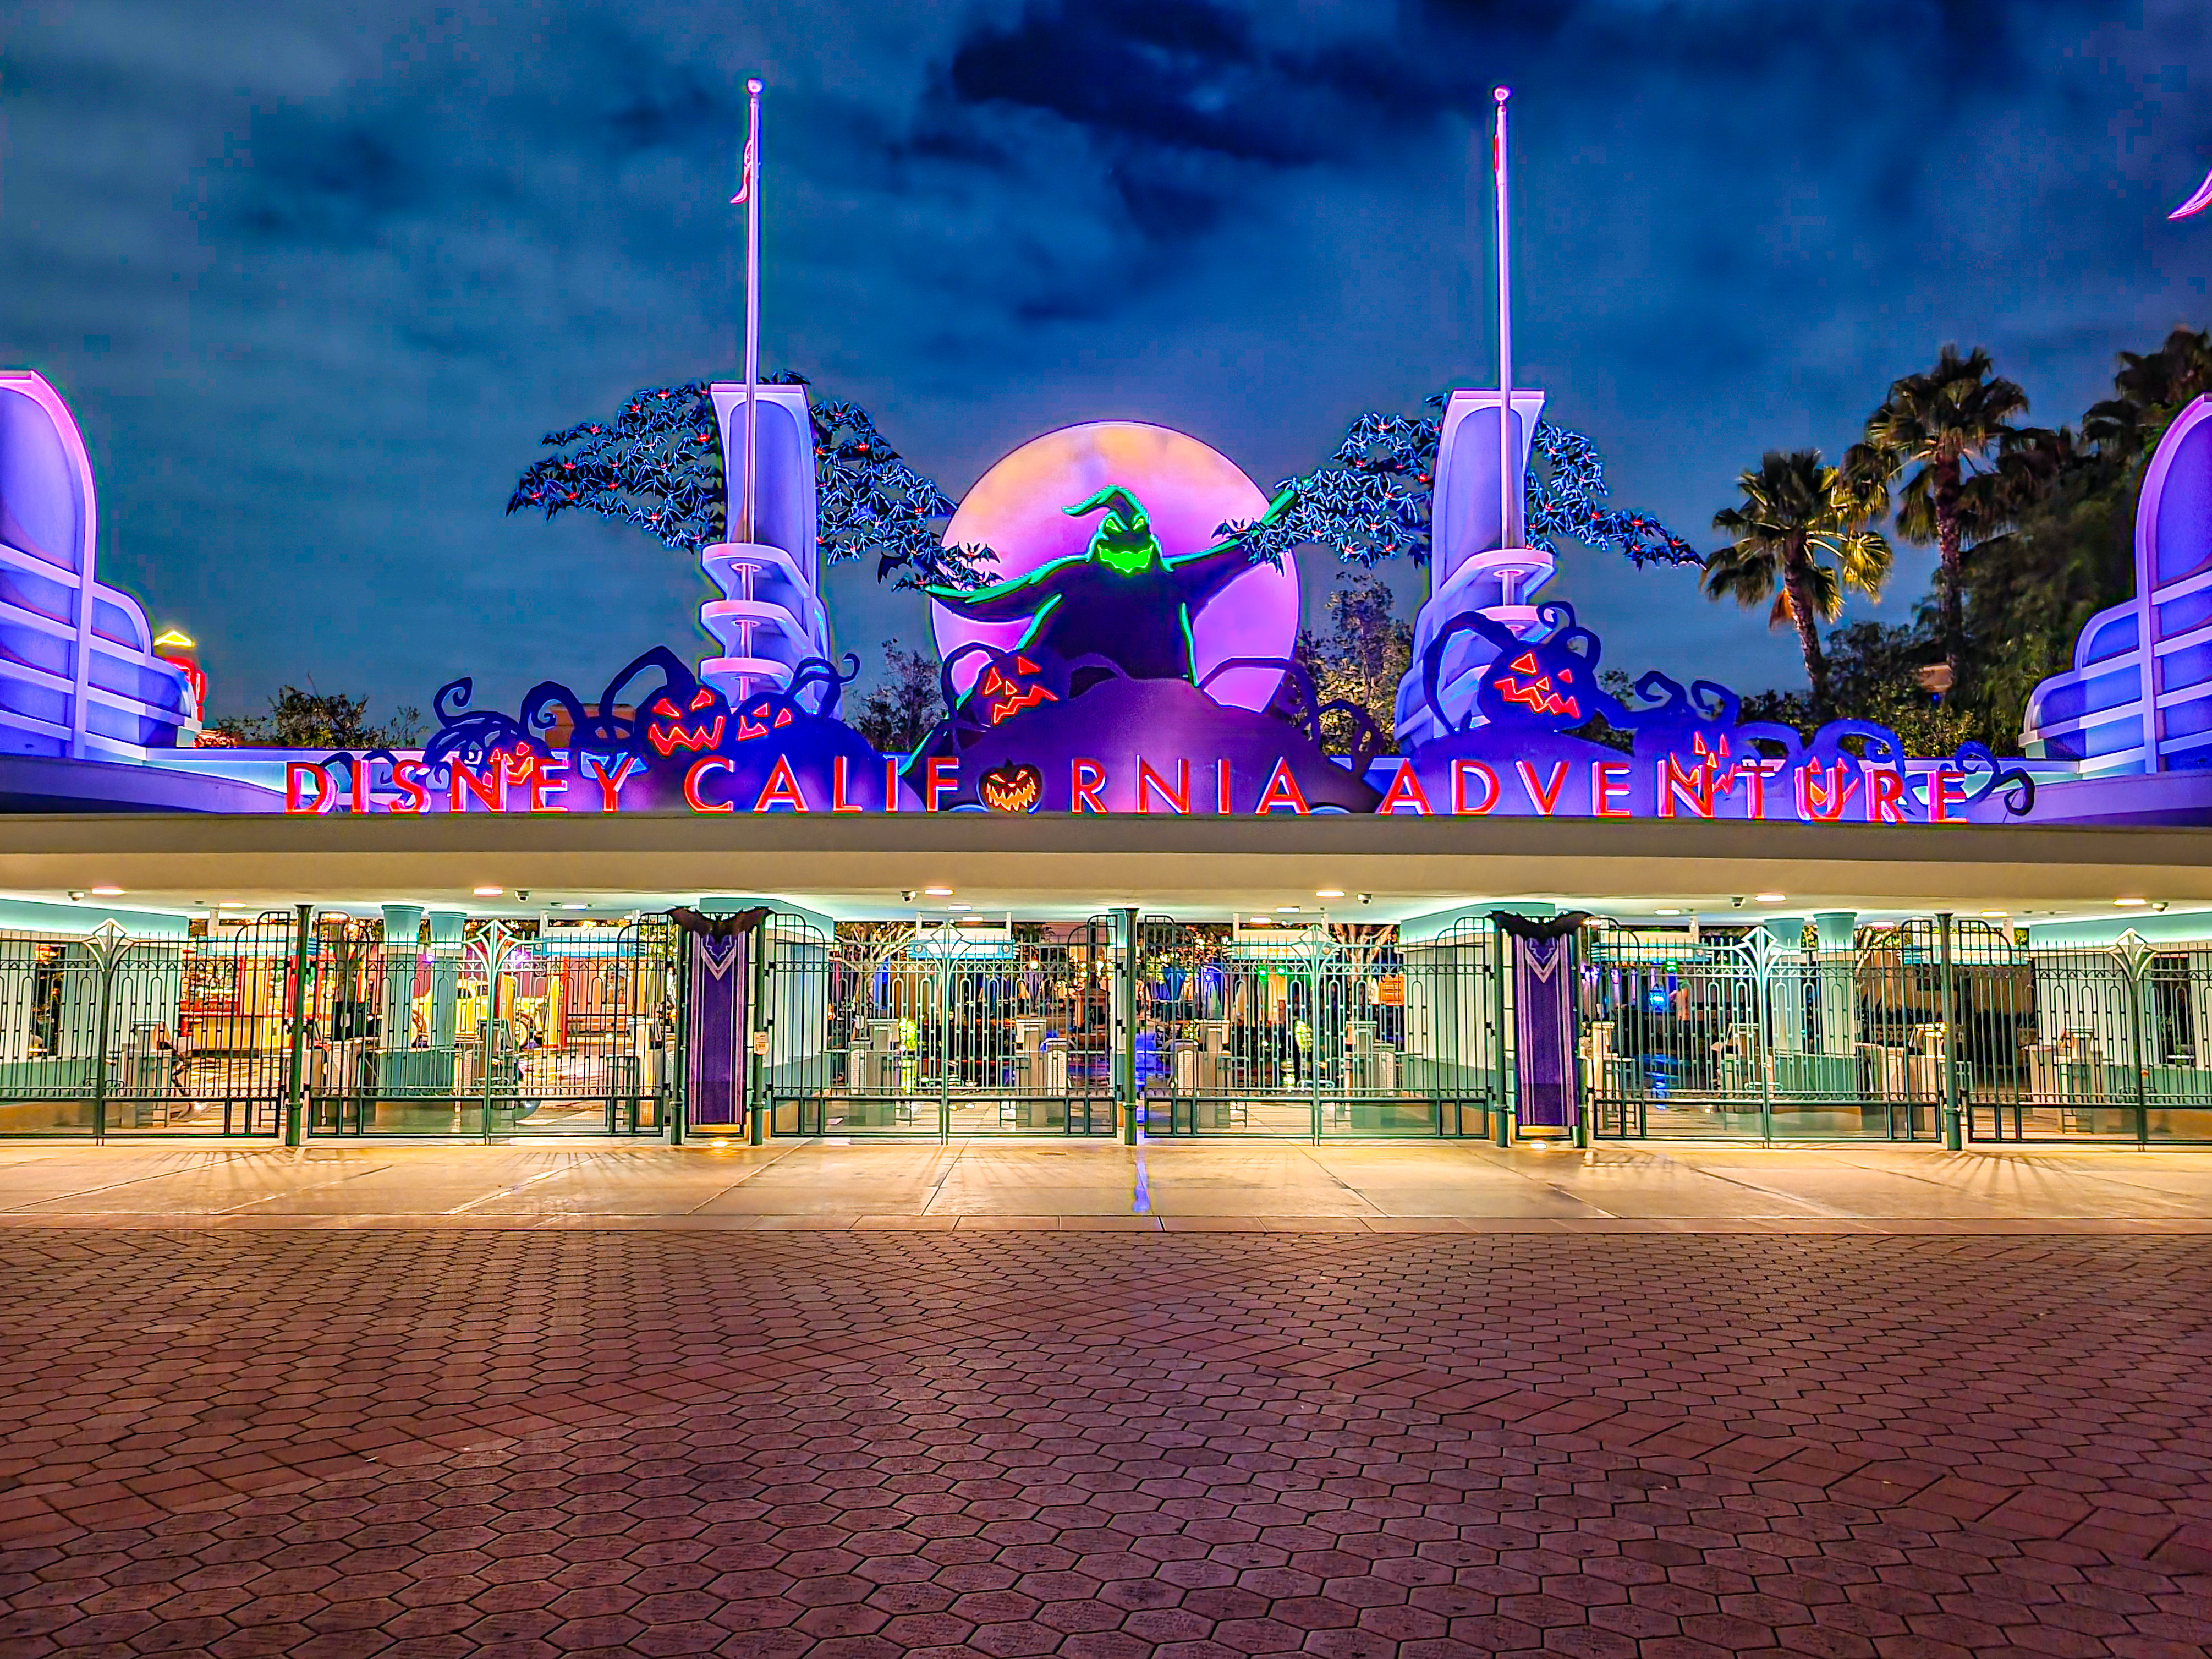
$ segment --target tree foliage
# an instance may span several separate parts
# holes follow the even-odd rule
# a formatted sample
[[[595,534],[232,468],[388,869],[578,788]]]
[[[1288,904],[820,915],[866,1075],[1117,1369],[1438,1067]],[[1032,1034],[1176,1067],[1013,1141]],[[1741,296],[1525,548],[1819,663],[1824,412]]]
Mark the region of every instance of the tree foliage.
[[[1713,526],[1733,538],[1729,544],[1708,556],[1703,586],[1711,599],[1732,598],[1748,607],[1771,600],[1770,627],[1794,626],[1806,666],[1814,712],[1824,714],[1831,706],[1828,671],[1817,632],[1820,623],[1834,622],[1842,611],[1845,590],[1854,588],[1877,599],[1892,562],[1887,541],[1868,522],[1879,509],[1879,501],[1852,483],[1838,467],[1826,465],[1818,451],[1766,452],[1759,467],[1739,475],[1740,505],[1716,513]]]
[[[1863,441],[1845,454],[1845,471],[1869,489],[1881,489],[1911,469],[1902,491],[1896,519],[1898,533],[1911,544],[1937,547],[1936,635],[1955,687],[1966,684],[1965,606],[1967,547],[2005,531],[2042,492],[2057,465],[2057,434],[2012,423],[2029,409],[2027,395],[2015,382],[1995,374],[1990,354],[1978,347],[1962,356],[1955,344],[1946,343],[1933,370],[1909,374],[1893,382],[1885,400],[1867,419]]]
[[[2079,432],[2013,429],[1960,459],[1957,522],[1958,662],[1946,658],[1944,566],[1910,626],[1856,623],[1828,634],[1829,714],[1889,724],[1922,752],[1949,752],[1962,740],[1982,740],[2003,753],[2017,747],[2027,702],[2038,683],[2068,668],[2082,628],[2095,613],[2126,600],[2134,592],[2134,523],[2145,465],[2172,420],[2194,398],[2212,392],[2212,334],[2179,328],[2150,353],[2121,352],[2112,396],[2085,411]],[[1960,407],[2015,409],[2010,393],[1996,393],[1985,355],[1945,353],[1929,381],[1957,380],[1946,396]],[[1936,479],[1925,459],[1902,493],[1900,534],[1936,539]],[[1746,715],[1810,722],[1810,700],[1791,692],[1746,699]],[[1863,487],[1887,486],[1899,474],[1893,443],[1887,459],[1856,448],[1845,465]],[[1936,661],[1955,668],[1952,689],[1937,698],[1924,682]],[[1905,404],[1925,400],[1928,388],[1915,386]],[[1884,422],[1891,440],[1900,427]]]
[[[1413,629],[1395,613],[1395,596],[1379,577],[1342,574],[1328,602],[1330,627],[1326,635],[1302,629],[1293,658],[1313,678],[1317,703],[1349,702],[1365,711],[1388,750],[1394,742],[1396,690],[1411,665]],[[1334,712],[1322,717],[1322,744],[1328,752],[1350,752],[1356,736],[1351,717]]]
[[[1368,412],[1355,418],[1329,462],[1312,473],[1284,480],[1276,489],[1296,489],[1297,501],[1274,525],[1251,532],[1247,544],[1276,562],[1293,547],[1310,544],[1329,548],[1341,562],[1367,569],[1401,556],[1425,565],[1431,555],[1433,497],[1442,416]],[[1608,507],[1602,459],[1589,438],[1540,420],[1533,434],[1532,463],[1524,478],[1528,544],[1556,553],[1555,540],[1563,537],[1618,552],[1634,564],[1696,564],[1698,554],[1650,514]],[[1447,397],[1440,392],[1426,400],[1426,407],[1441,411]]]
[[[883,642],[883,678],[867,691],[849,723],[877,751],[886,753],[909,753],[920,746],[944,714],[939,660],[929,653],[902,648],[895,638]]]
[[[399,706],[387,722],[375,723],[367,719],[368,699],[306,690],[287,684],[270,700],[267,714],[222,718],[211,723],[207,730],[241,746],[329,750],[410,748],[421,741],[424,729],[419,708]]]
[[[639,388],[612,416],[545,434],[540,443],[558,452],[532,463],[520,476],[507,503],[507,512],[539,511],[549,521],[566,511],[583,509],[641,529],[673,550],[694,554],[727,536],[726,465],[708,382]],[[817,545],[823,565],[876,557],[878,579],[900,587],[980,586],[994,556],[987,548],[941,548],[934,523],[950,518],[956,506],[928,477],[915,471],[877,428],[866,410],[855,403],[832,399],[810,403],[817,490]],[[792,373],[769,377],[769,384],[807,384],[805,376]]]

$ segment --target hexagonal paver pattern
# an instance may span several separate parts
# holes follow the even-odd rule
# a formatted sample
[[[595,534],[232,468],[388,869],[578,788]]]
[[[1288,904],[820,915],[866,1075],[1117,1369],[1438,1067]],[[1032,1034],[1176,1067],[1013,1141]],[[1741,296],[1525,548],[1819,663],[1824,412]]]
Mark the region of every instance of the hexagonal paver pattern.
[[[392,1656],[582,1654],[1216,1659],[1265,1653],[1432,1659],[1519,1651],[1670,1659],[1770,1650],[1827,1659],[2202,1654],[2212,1640],[2212,1238],[1749,1236],[528,1232],[462,1231],[6,1232],[10,1289],[0,1305],[0,1653]]]

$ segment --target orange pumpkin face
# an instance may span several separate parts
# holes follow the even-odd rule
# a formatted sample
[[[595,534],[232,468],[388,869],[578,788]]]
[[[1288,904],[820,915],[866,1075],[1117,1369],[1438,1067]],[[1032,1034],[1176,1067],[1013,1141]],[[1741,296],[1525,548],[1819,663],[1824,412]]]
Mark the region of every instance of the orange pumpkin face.
[[[1033,813],[1042,799],[1042,777],[1036,765],[1005,763],[982,774],[978,780],[978,792],[983,805],[994,811],[1013,813]]]
[[[1041,664],[1017,653],[1010,662],[995,662],[985,671],[977,688],[988,724],[994,726],[1024,710],[1060,699],[1042,680]]]
[[[1571,690],[1575,678],[1573,668],[1564,666],[1549,674],[1540,672],[1534,652],[1523,652],[1509,665],[1506,672],[1494,678],[1492,685],[1501,700],[1522,706],[1536,714],[1579,719],[1581,715],[1577,698]]]
[[[717,711],[710,720],[698,717],[702,710],[712,708],[717,700],[713,690],[702,686],[696,690],[687,708],[680,708],[666,696],[656,700],[648,712],[657,718],[647,726],[647,739],[664,758],[679,749],[697,751],[711,750],[720,744],[725,727],[725,714]],[[686,724],[687,716],[694,717]]]
[[[742,742],[766,735],[771,731],[791,723],[794,716],[791,705],[780,700],[761,699],[739,711],[736,740]]]

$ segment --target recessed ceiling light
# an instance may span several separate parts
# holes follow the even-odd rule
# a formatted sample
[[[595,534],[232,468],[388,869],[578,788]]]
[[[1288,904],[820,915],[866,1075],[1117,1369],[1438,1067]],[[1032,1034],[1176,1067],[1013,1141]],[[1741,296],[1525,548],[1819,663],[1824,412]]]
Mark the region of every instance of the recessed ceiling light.
[[[125,890],[119,886],[110,884],[94,885],[89,890],[94,896],[122,896]]]
[[[1316,890],[1316,896],[1323,899],[1336,899],[1345,897],[1344,890],[1328,889]]]
[[[581,911],[588,908],[585,902],[563,902],[554,907],[559,909],[571,911]]]
[[[948,886],[929,886],[923,890],[927,896],[939,897],[949,897],[955,890]]]
[[[1661,916],[1678,916],[1685,913],[1680,908],[1663,908],[1656,910],[1655,914]]]
[[[1272,918],[1265,915],[1256,915],[1250,918],[1250,925],[1256,926],[1267,926],[1272,925]]]
[[[222,901],[218,903],[218,908],[245,908],[243,901]]]
[[[501,887],[479,885],[472,889],[473,896],[488,897],[501,896],[504,890]]]
[[[957,919],[959,925],[982,925],[988,920],[979,915],[963,915]]]
[[[2009,912],[2001,909],[1988,909],[1981,912],[1980,915],[1984,918],[2004,918],[2008,916]]]
[[[2112,902],[2118,907],[2139,907],[2146,905],[2148,901],[2141,897],[2120,897]]]
[[[951,912],[956,912],[966,911],[971,908],[969,904],[963,902],[954,902],[946,903],[943,908]]]
[[[1780,892],[1763,892],[1754,895],[1755,901],[1764,903],[1778,903],[1786,901],[1787,895]]]
[[[1276,912],[1279,914],[1291,913],[1299,913],[1303,908],[1296,904],[1287,904],[1275,907]]]

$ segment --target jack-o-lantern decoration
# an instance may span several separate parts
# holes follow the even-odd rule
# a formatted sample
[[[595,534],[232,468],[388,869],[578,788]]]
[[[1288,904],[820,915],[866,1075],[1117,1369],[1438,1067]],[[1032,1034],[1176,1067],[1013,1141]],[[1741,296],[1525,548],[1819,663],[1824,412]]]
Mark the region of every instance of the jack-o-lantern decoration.
[[[788,700],[781,697],[762,697],[750,702],[739,711],[735,740],[744,742],[766,735],[774,730],[790,724],[795,716],[794,708]]]
[[[656,699],[648,712],[654,717],[647,725],[647,741],[665,758],[678,749],[696,751],[710,751],[720,746],[725,729],[726,714],[718,709],[708,719],[703,712],[714,708],[719,700],[712,689],[699,687],[685,708],[681,708],[666,695]]]
[[[985,671],[977,685],[977,695],[982,702],[988,723],[994,727],[1017,714],[1044,703],[1060,702],[1060,696],[1044,682],[1042,664],[1018,653],[994,660]]]
[[[1547,672],[1541,668],[1534,649],[1516,654],[1504,672],[1495,674],[1491,687],[1503,702],[1519,705],[1536,716],[1580,720],[1580,703],[1572,688],[1576,681],[1574,667],[1562,665]]]
[[[1008,762],[981,774],[977,783],[981,803],[993,811],[1012,813],[1034,813],[1042,799],[1043,781],[1041,771],[1034,764]]]

